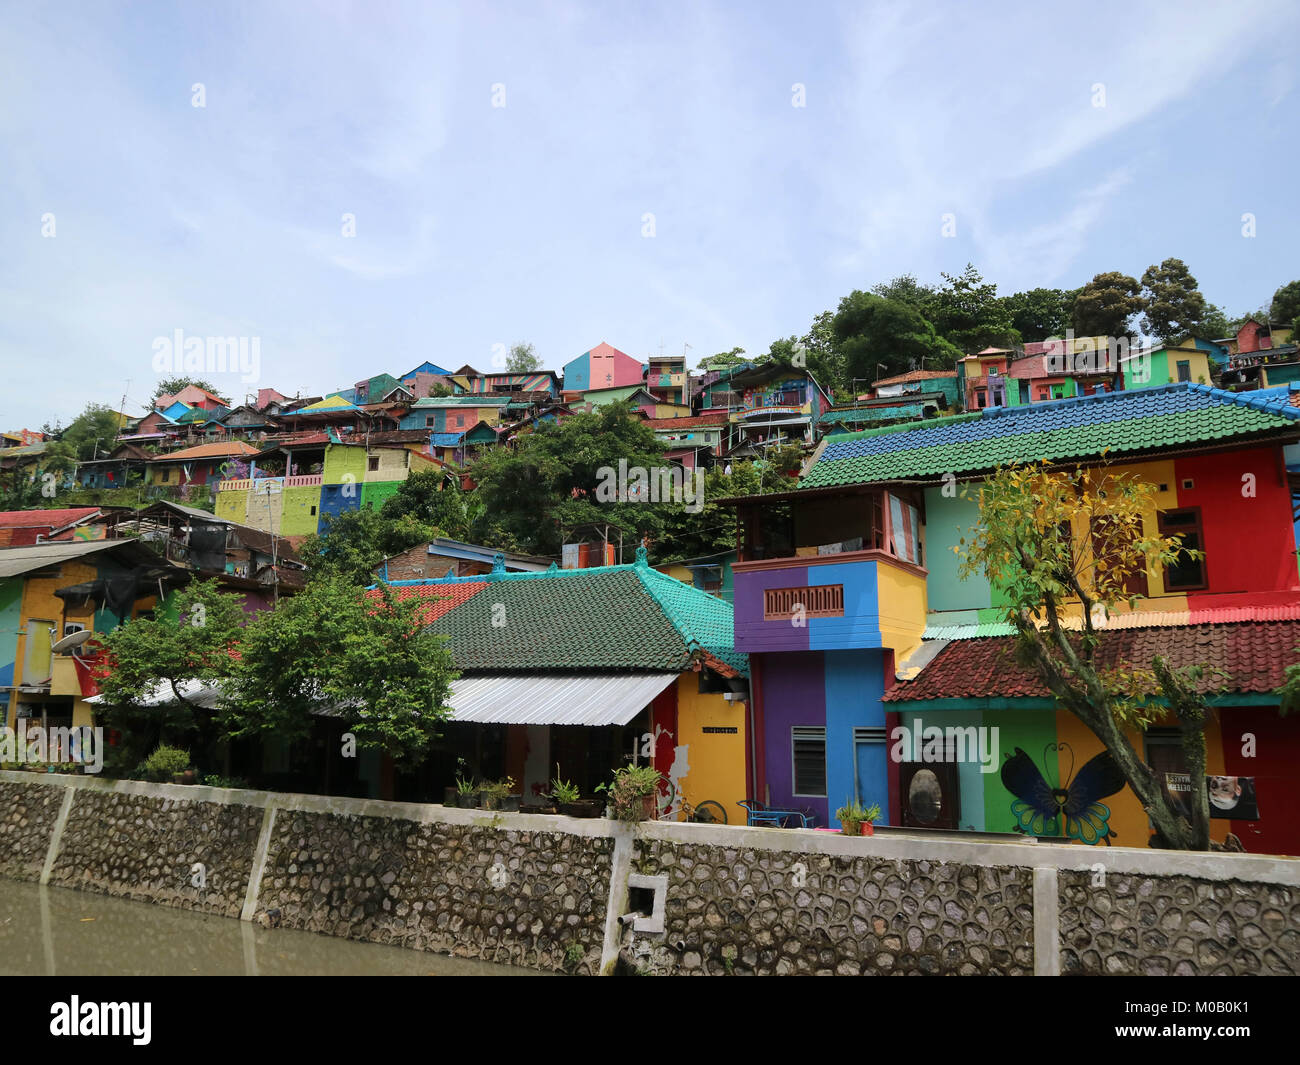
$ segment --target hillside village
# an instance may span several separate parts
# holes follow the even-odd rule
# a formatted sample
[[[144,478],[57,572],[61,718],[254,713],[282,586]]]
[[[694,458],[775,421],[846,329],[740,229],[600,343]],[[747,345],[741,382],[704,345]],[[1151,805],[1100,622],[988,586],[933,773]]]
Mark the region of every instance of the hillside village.
[[[1023,755],[1061,781],[1107,747],[1015,651],[1017,628],[997,585],[962,568],[967,530],[981,522],[979,490],[1001,468],[1047,462],[1060,471],[1102,470],[1147,484],[1156,509],[1141,520],[1193,554],[1127,575],[1124,599],[1094,617],[1098,661],[1139,669],[1154,656],[1206,671],[1190,682],[1209,708],[1204,773],[1251,780],[1250,816],[1214,816],[1212,846],[1300,855],[1300,725],[1278,713],[1299,647],[1300,361],[1291,323],[1244,318],[1228,337],[1187,333],[1147,342],[1068,334],[962,351],[935,335],[937,357],[880,365],[872,379],[855,378],[809,335],[751,359],[736,351],[690,366],[685,356],[632,356],[604,341],[549,371],[523,350],[515,366],[486,371],[425,360],[400,373],[376,372],[335,393],[304,396],[287,381],[233,398],[184,377],[141,414],[101,407],[84,416],[110,427],[91,443],[71,430],[6,432],[0,463],[0,681],[9,727],[109,724],[121,748],[110,772],[130,776],[159,743],[178,745],[200,780],[290,791],[443,802],[495,792],[525,809],[554,809],[558,783],[574,810],[628,761],[655,769],[654,817],[837,828],[873,807],[877,824],[973,833],[1023,833],[1144,847],[1153,834],[1142,799],[1126,786],[1107,793],[1105,815],[1091,821],[1028,816],[1008,760]],[[223,732],[212,723],[232,691],[210,659],[190,678],[159,665],[130,713],[111,705],[114,638],[138,620],[184,626],[200,587],[234,598],[246,620],[284,613],[329,577],[355,590],[358,603],[398,602],[443,649],[448,717],[411,758],[391,740],[347,752],[356,717],[341,703],[284,731]],[[1190,771],[1176,722],[1158,714],[1124,734],[1160,779]],[[927,726],[991,731],[1000,747],[979,755],[896,747],[893,736]],[[851,354],[844,318],[875,309],[853,294],[827,333]],[[597,493],[594,472],[624,464],[624,479],[612,503]],[[641,463],[664,481],[663,499],[625,477]],[[315,612],[357,609],[322,593]],[[1238,733],[1259,737],[1259,749],[1244,755]]]

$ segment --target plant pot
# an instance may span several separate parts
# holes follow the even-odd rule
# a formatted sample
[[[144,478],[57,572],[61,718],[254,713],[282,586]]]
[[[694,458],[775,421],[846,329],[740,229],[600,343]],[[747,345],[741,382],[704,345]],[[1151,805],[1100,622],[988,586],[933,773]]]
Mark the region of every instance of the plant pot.
[[[872,822],[863,822],[861,825],[861,834],[867,836],[872,836],[874,833]]]
[[[854,821],[841,821],[841,834],[856,836],[860,834],[861,823]]]
[[[457,805],[458,792],[454,786],[444,787],[444,796],[443,805],[449,807],[453,807]]]
[[[172,783],[178,785],[183,783],[184,774],[180,772],[172,773]]]
[[[499,808],[500,804],[500,799],[494,794],[487,792],[479,792],[480,808],[486,810],[495,810]]]
[[[196,771],[192,769],[188,769],[182,773],[182,783],[188,785],[194,785],[197,781],[197,776]]]
[[[519,812],[521,807],[521,796],[515,795],[508,795],[501,798],[501,810],[509,812]]]
[[[642,807],[642,820],[653,820],[657,818],[658,810],[658,795],[653,793],[642,797],[641,803]]]
[[[572,803],[561,804],[560,810],[564,815],[580,818],[595,818],[600,816],[601,804],[591,800],[580,800]]]
[[[466,809],[472,809],[477,806],[478,796],[473,793],[457,793],[456,800],[456,807]]]

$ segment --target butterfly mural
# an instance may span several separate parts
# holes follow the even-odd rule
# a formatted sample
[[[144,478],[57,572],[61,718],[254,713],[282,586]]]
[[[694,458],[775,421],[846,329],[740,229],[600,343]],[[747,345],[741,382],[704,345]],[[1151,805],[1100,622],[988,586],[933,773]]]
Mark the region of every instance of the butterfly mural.
[[[1073,751],[1069,743],[1050,743],[1044,749],[1044,766],[1049,765],[1049,752],[1063,750],[1069,754],[1070,768],[1064,787],[1054,788],[1028,755],[1018,746],[1001,768],[1001,782],[1016,797],[1010,806],[1017,820],[1017,830],[1034,835],[1063,835],[1091,845],[1108,841],[1114,834],[1109,829],[1110,808],[1098,801],[1121,790],[1126,784],[1125,778],[1108,751],[1104,751],[1091,759],[1075,774],[1073,770]],[[1065,822],[1063,832],[1059,826],[1060,818]]]

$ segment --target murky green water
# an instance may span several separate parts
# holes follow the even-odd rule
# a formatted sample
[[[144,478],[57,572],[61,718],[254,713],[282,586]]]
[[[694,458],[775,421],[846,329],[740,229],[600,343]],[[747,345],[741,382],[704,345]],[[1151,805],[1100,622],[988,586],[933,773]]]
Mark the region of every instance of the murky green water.
[[[0,879],[0,975],[433,975],[478,976],[543,975],[529,970],[287,929],[266,929],[242,921],[87,893]]]

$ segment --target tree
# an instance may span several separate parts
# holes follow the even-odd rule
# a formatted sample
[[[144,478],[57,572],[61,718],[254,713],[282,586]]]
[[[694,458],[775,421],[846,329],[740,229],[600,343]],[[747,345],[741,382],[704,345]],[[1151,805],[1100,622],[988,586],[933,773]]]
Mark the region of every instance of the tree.
[[[533,344],[526,342],[518,342],[511,346],[506,362],[505,370],[509,373],[531,373],[541,369],[541,361],[537,355]]]
[[[229,677],[235,655],[241,648],[247,616],[242,609],[242,596],[221,592],[215,580],[194,582],[177,593],[170,607],[159,606],[152,617],[135,618],[97,639],[104,645],[107,668],[98,685],[107,705],[101,714],[103,724],[122,733],[122,745],[110,752],[109,770],[130,773],[161,742],[194,748],[197,764],[210,755],[220,737],[211,709],[194,704],[184,683],[194,680],[210,684]],[[142,706],[150,694],[166,697],[162,706]]]
[[[1208,798],[1204,788],[1192,788],[1190,821],[1175,805],[1163,783],[1135,751],[1125,729],[1142,729],[1162,718],[1166,709],[1153,700],[1162,697],[1178,724],[1192,782],[1204,781],[1206,760],[1205,724],[1209,712],[1197,686],[1205,671],[1200,667],[1175,670],[1157,656],[1149,667],[1126,664],[1108,669],[1097,659],[1101,638],[1095,626],[1094,610],[1137,600],[1130,585],[1150,567],[1167,567],[1182,557],[1202,557],[1202,552],[1183,549],[1179,538],[1151,535],[1145,530],[1155,510],[1156,486],[1128,474],[1113,474],[1106,469],[1061,471],[1042,463],[1000,469],[978,489],[980,521],[953,549],[962,555],[958,576],[982,575],[1003,595],[1005,619],[1015,628],[1021,661],[1033,667],[1059,704],[1080,719],[1102,742],[1155,825],[1157,845],[1172,849],[1205,850],[1209,847]],[[1081,618],[1073,627],[1065,619],[1077,613]]]
[[[478,541],[544,555],[557,555],[567,534],[583,523],[607,522],[631,535],[654,533],[662,519],[658,505],[600,499],[596,491],[621,467],[664,468],[663,446],[648,427],[617,403],[603,406],[595,412],[573,416],[556,425],[544,422],[509,448],[488,449],[469,469],[484,510],[473,528]]]
[[[974,352],[989,347],[1009,348],[1020,342],[1020,337],[1012,324],[1011,315],[1005,303],[997,297],[996,284],[986,282],[972,264],[968,264],[960,275],[941,274],[945,282],[935,293],[929,305],[928,317],[937,333],[962,352]]]
[[[71,446],[79,460],[90,460],[111,450],[119,434],[121,419],[119,413],[104,405],[92,403],[64,430],[60,438],[62,442]]]
[[[148,409],[153,410],[160,396],[177,394],[186,387],[192,385],[211,393],[221,398],[215,387],[207,380],[185,376],[161,379],[154,390]],[[223,399],[223,403],[229,405],[228,401]]]
[[[1279,287],[1274,294],[1269,309],[1269,321],[1281,324],[1290,324],[1300,318],[1300,280],[1296,280]]]
[[[841,300],[831,325],[836,348],[844,363],[845,377],[872,381],[921,367],[926,359],[932,368],[953,365],[962,355],[961,351],[937,335],[929,321],[916,310],[904,303],[859,291],[855,291]]]
[[[1079,290],[1073,306],[1073,321],[1075,333],[1080,336],[1121,337],[1130,335],[1130,320],[1144,307],[1138,280],[1118,272],[1106,272],[1097,275]]]
[[[1079,290],[1036,288],[1005,297],[1004,302],[1013,327],[1024,341],[1043,341],[1053,337],[1063,338],[1073,323],[1073,304]]]
[[[1228,337],[1235,334],[1236,330],[1224,309],[1208,302],[1198,327],[1200,334],[1209,339],[1219,339]]]
[[[706,356],[698,364],[697,369],[718,368],[736,365],[744,362],[745,349],[737,346],[728,351]]]
[[[382,584],[372,593],[338,580],[314,581],[306,590],[252,621],[245,631],[241,658],[228,683],[220,720],[231,737],[269,735],[290,740],[310,735],[315,712],[326,709],[344,716],[360,747],[380,750],[400,762],[418,765],[428,753],[449,713],[450,682],[458,676],[443,638],[428,631],[421,618],[422,600],[399,600],[392,588]]]
[[[1142,279],[1145,308],[1143,327],[1146,333],[1167,342],[1182,338],[1199,329],[1206,310],[1206,302],[1186,264],[1177,258],[1168,258],[1158,266],[1150,266],[1144,273]]]
[[[927,317],[936,296],[936,291],[933,286],[921,283],[910,273],[895,278],[888,282],[879,283],[873,286],[870,291],[877,296],[906,304]]]

